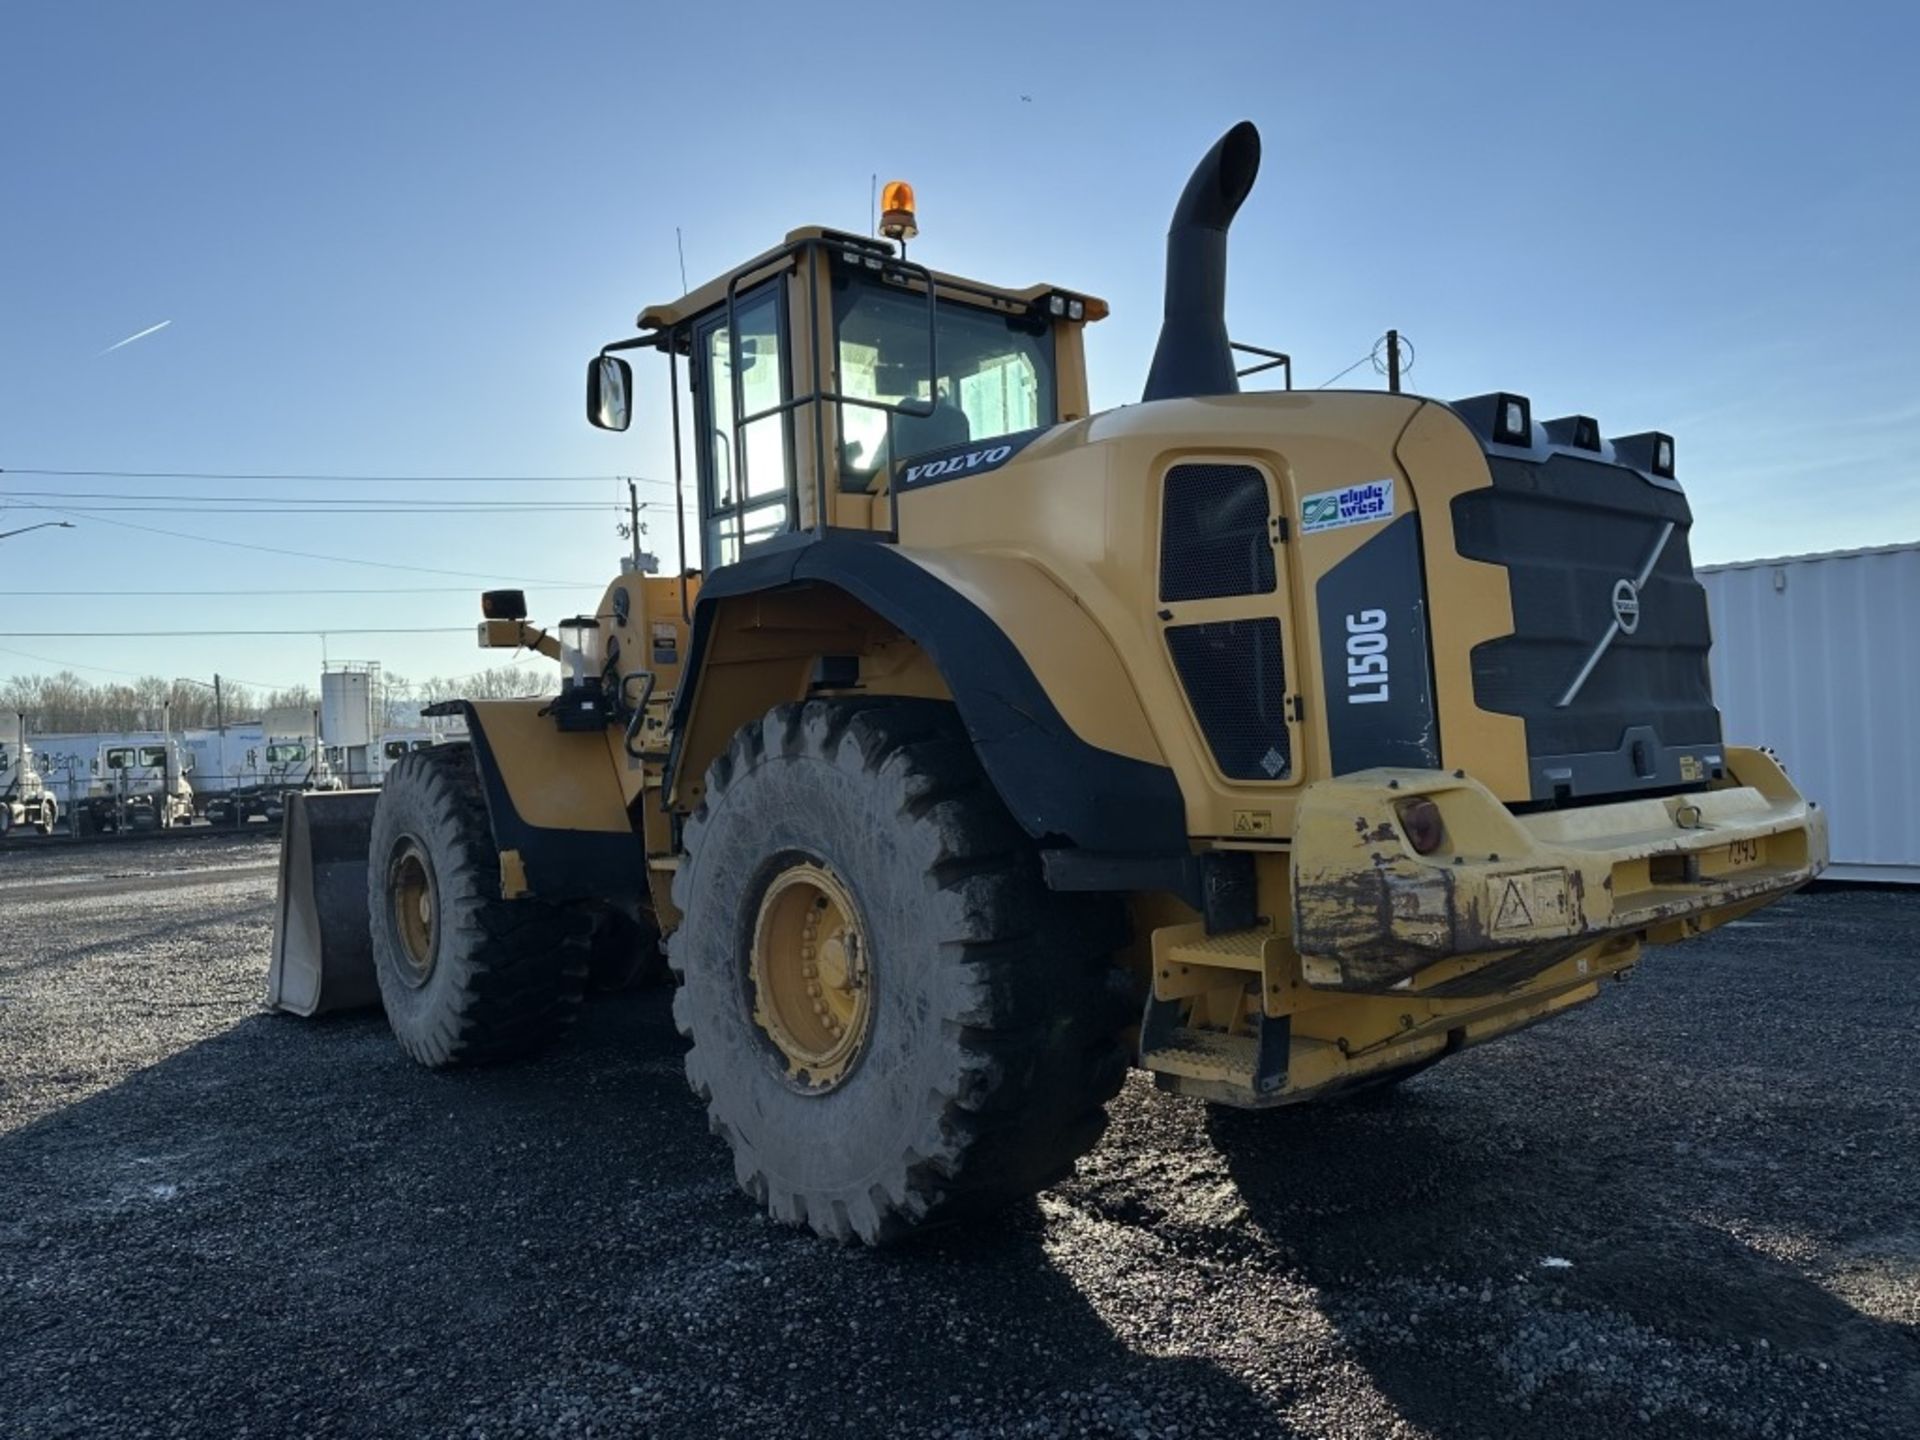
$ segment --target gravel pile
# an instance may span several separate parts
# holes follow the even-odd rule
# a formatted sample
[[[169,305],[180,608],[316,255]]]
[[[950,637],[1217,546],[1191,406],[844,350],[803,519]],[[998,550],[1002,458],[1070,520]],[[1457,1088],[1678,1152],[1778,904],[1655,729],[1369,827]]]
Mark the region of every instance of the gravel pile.
[[[441,1077],[406,1063],[375,1016],[303,1022],[260,1011],[272,896],[271,845],[243,841],[0,857],[0,1435],[722,1435],[1562,1437],[1920,1436],[1920,894],[1831,892],[1799,898],[1696,945],[1660,952],[1596,1006],[1429,1071],[1387,1102],[1245,1116],[1162,1095],[1137,1075],[1116,1105],[1113,1130],[1074,1180],[993,1222],[893,1252],[845,1251],[766,1223],[742,1197],[685,1084],[664,994],[599,1001],[561,1052],[509,1069]]]

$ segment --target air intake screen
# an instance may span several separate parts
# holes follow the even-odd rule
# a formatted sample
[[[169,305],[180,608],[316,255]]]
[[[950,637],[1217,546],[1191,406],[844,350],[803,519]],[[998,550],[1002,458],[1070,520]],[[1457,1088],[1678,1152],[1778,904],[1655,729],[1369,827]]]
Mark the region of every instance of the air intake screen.
[[[1276,588],[1267,485],[1263,474],[1252,466],[1191,464],[1172,467],[1165,480],[1160,566],[1160,596],[1166,602],[1270,593]]]
[[[1280,780],[1290,773],[1290,739],[1285,716],[1286,687],[1279,620],[1271,617],[1169,627],[1166,636],[1177,672],[1220,770],[1231,779],[1258,781]]]

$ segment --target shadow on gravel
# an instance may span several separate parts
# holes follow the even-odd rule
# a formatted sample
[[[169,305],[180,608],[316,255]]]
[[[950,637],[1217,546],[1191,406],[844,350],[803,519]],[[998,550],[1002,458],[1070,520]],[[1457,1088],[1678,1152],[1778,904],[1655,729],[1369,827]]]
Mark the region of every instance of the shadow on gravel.
[[[1496,1114],[1435,1086],[1436,1075],[1384,1097],[1261,1113],[1211,1110],[1205,1125],[1244,1201],[1248,1220],[1320,1294],[1323,1312],[1402,1417],[1436,1436],[1647,1434],[1799,1434],[1801,1396],[1818,1385],[1831,1433],[1912,1434],[1920,1408],[1920,1332],[1868,1317],[1797,1271],[1694,1217],[1684,1183],[1626,1123],[1627,1137],[1583,1128],[1577,1115],[1533,1111],[1528,1095],[1505,1096],[1518,1110]]]
[[[404,1061],[377,1016],[305,1022],[261,1014],[0,1140],[0,1414],[15,1434],[187,1433],[859,1435],[1276,1433],[1271,1413],[1247,1386],[1210,1361],[1150,1358],[1127,1347],[1048,1256],[1038,1208],[897,1253],[848,1252],[768,1223],[734,1190],[729,1159],[686,1089],[665,996],[655,991],[594,1004],[575,1039],[552,1056],[506,1069],[435,1076]]]

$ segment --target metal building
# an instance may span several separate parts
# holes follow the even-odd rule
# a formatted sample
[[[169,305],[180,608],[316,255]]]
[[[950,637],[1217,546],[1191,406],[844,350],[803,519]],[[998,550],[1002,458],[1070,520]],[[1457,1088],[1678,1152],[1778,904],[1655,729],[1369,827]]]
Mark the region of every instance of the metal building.
[[[1768,744],[1779,754],[1799,788],[1829,812],[1832,860],[1828,878],[1920,884],[1920,762],[1912,742],[1912,718],[1920,712],[1920,542],[1866,549],[1701,567],[1698,575],[1707,592],[1713,631],[1712,678],[1728,744]]]

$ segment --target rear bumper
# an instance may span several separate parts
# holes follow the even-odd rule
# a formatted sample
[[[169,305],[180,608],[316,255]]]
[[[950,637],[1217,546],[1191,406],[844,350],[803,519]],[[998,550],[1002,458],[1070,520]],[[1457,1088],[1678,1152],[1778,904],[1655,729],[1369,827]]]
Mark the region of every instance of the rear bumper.
[[[1439,962],[1457,962],[1419,984],[1424,994],[1484,994],[1503,989],[1604,940],[1659,943],[1696,935],[1793,890],[1818,874],[1828,858],[1825,816],[1798,793],[1773,758],[1758,750],[1728,748],[1725,779],[1707,790],[1515,817],[1482,785],[1464,776],[1421,770],[1373,770],[1309,786],[1297,812],[1292,881],[1294,936],[1306,983],[1316,988],[1369,992],[1404,988]],[[1441,846],[1427,857],[1415,853],[1399,821],[1397,806],[1422,795],[1437,804],[1446,830]]]

